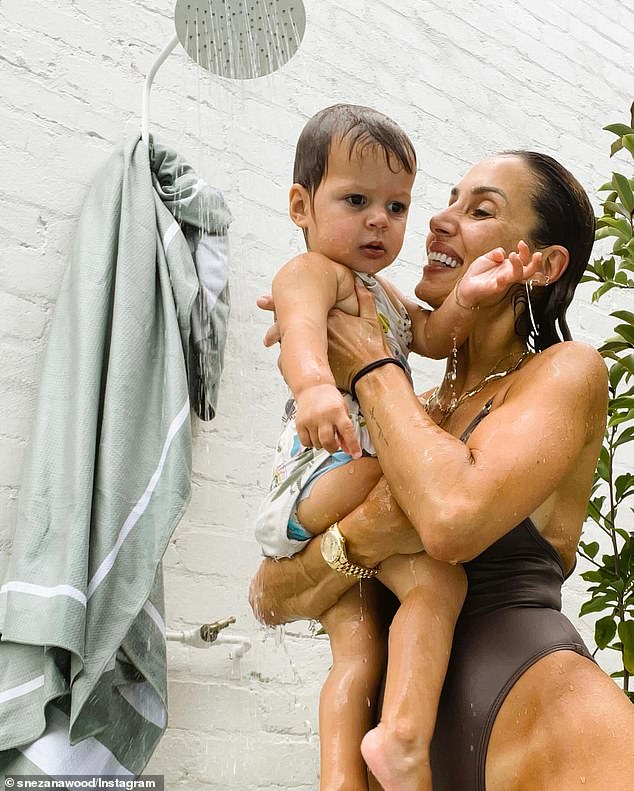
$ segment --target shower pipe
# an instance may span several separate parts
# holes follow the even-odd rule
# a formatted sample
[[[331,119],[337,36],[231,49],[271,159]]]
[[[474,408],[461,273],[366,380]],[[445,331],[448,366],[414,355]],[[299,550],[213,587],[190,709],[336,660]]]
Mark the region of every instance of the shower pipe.
[[[226,635],[219,632],[235,622],[234,616],[187,630],[166,629],[166,640],[181,643],[199,648],[208,648],[214,645],[234,645],[239,647],[232,654],[233,658],[242,658],[251,648],[251,642],[247,637],[239,635]]]

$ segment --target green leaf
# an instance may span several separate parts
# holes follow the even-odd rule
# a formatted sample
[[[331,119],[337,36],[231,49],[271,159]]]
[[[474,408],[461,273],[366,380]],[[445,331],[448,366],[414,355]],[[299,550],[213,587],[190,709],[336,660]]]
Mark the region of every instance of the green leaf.
[[[615,332],[623,338],[626,342],[632,346],[634,346],[634,326],[629,324],[619,324],[614,328]]]
[[[605,649],[615,636],[617,629],[616,621],[609,615],[598,620],[595,624],[595,643],[599,649]]]
[[[598,541],[588,543],[580,542],[580,546],[588,556],[593,559],[598,552],[600,547]]]
[[[624,241],[628,241],[628,237],[622,233],[622,232],[611,227],[602,226],[597,229],[595,236],[595,239],[598,241],[613,236],[617,237],[624,240]]]
[[[619,446],[634,440],[634,426],[631,426],[623,431],[618,437],[614,443],[612,448],[616,449]]]
[[[609,404],[609,408],[610,412],[617,411],[615,410],[625,409],[629,410],[634,408],[634,398],[631,394],[624,393],[616,398],[610,399]]]
[[[620,214],[627,219],[629,219],[631,215],[619,204],[612,201],[605,201],[603,204],[604,210],[608,215],[613,217],[616,213]]]
[[[610,290],[616,287],[614,283],[608,282],[599,287],[592,295],[592,303],[596,302],[602,295],[606,293]]]
[[[580,616],[601,611],[607,609],[613,609],[614,603],[609,597],[603,596],[598,596],[588,601],[584,602],[580,610]]]
[[[616,265],[615,259],[612,257],[604,260],[604,264],[603,271],[605,280],[611,280],[615,277]]]
[[[634,133],[634,130],[625,124],[618,123],[614,124],[610,124],[602,128],[606,131],[609,131],[614,133],[621,137],[630,133]]]
[[[601,572],[597,570],[591,570],[581,574],[581,578],[588,582],[597,583],[604,583],[604,578]]]
[[[598,349],[602,354],[605,352],[619,352],[624,350],[629,349],[629,345],[621,340],[617,338],[612,338],[607,341]]]
[[[619,284],[620,286],[627,287],[630,285],[631,281],[628,277],[625,271],[622,270],[615,273],[613,277],[614,282]]]
[[[614,414],[608,421],[608,426],[613,427],[621,424],[625,422],[630,422],[634,420],[634,409],[627,412]]]
[[[630,375],[634,375],[634,353],[622,356],[621,356],[619,361],[622,366],[627,370]]]
[[[598,497],[589,501],[587,508],[587,516],[600,525],[602,521],[602,516],[601,509],[605,500],[605,497]],[[595,557],[596,553],[590,557]],[[597,552],[598,550],[598,543],[597,545]]]
[[[628,179],[624,175],[615,172],[612,179],[613,185],[619,196],[623,205],[630,213],[634,212],[634,194]]]
[[[609,382],[613,390],[615,390],[622,379],[625,375],[626,371],[625,367],[621,365],[620,360],[613,364],[610,368],[609,373]]]
[[[618,624],[618,634],[623,646],[623,663],[626,671],[630,673],[634,673],[634,620],[627,620]]]
[[[609,455],[607,450],[604,445],[601,449],[599,458],[596,470],[598,475],[604,480],[609,482],[610,474],[609,470],[610,466],[610,460]]]
[[[634,134],[625,134],[621,139],[622,145],[632,154],[634,154]]]
[[[623,310],[619,310],[611,313],[610,315],[615,318],[617,318],[630,324],[634,326],[634,313],[629,311]]]
[[[610,148],[610,156],[614,156],[619,151],[623,148],[623,141],[621,137],[613,142]]]

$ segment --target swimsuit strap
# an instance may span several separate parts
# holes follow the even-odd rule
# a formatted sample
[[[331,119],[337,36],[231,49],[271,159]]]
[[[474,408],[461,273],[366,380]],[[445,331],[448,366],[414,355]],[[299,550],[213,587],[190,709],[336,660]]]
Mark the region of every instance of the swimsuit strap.
[[[490,413],[494,398],[490,398],[486,403],[460,436],[460,441],[465,442],[469,439],[470,436],[484,418]]]

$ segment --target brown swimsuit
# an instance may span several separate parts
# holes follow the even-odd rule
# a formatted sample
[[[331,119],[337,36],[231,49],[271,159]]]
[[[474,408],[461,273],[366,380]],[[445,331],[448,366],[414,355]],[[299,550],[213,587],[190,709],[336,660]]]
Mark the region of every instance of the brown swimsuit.
[[[487,749],[494,722],[507,694],[524,672],[545,655],[560,650],[572,650],[591,659],[590,653],[573,625],[561,612],[561,588],[565,575],[560,555],[535,527],[530,519],[526,519],[471,561],[464,564],[468,580],[468,593],[455,632],[450,662],[441,698],[431,752],[434,791],[485,791],[485,769]],[[460,438],[464,441],[491,409],[491,399]]]

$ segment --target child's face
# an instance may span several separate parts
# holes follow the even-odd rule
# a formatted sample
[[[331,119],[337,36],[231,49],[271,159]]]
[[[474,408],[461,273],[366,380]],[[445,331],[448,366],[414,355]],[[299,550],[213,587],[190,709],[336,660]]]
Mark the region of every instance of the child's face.
[[[402,246],[415,175],[400,169],[395,173],[389,167],[381,148],[373,146],[354,150],[350,156],[347,141],[332,143],[326,175],[306,207],[305,222],[300,224],[307,230],[309,250],[322,254],[358,272],[374,274],[386,267],[394,261]],[[400,166],[398,162],[391,161],[392,167]]]

